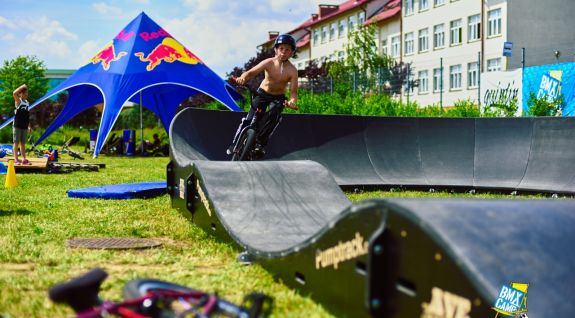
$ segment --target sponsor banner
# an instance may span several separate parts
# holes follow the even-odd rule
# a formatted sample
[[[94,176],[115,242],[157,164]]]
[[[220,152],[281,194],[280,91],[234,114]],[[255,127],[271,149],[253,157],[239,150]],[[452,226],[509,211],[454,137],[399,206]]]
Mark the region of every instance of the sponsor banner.
[[[562,111],[562,116],[571,116],[575,115],[575,62],[568,63],[554,64],[529,67],[525,68],[523,79],[523,108],[526,113],[529,107],[527,104],[530,94],[533,93],[539,98],[547,98],[550,102],[562,96],[564,103],[564,107]]]
[[[515,70],[508,71],[486,72],[481,74],[481,102],[483,106],[489,106],[501,102],[508,104],[513,98],[517,99],[518,110],[515,116],[521,116],[522,112],[522,69],[517,69]]]

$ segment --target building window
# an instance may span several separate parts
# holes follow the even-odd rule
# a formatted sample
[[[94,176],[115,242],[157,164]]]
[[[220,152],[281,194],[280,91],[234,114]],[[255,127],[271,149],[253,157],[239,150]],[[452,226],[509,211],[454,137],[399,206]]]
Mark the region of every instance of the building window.
[[[468,88],[477,88],[479,84],[479,70],[478,63],[476,62],[471,62],[473,63],[468,63]]]
[[[445,4],[445,0],[434,0],[434,6],[440,6]]]
[[[404,15],[407,16],[413,14],[414,10],[414,0],[404,0]]]
[[[399,35],[397,36],[392,37],[391,42],[391,56],[395,58],[399,57],[400,55],[400,37]]]
[[[419,71],[418,74],[418,82],[419,80],[418,91],[420,93],[426,93],[429,91],[428,82],[428,71],[426,70],[422,71]]]
[[[481,28],[480,15],[478,14],[476,15],[470,16],[468,19],[468,41],[470,41],[479,40],[481,35]]]
[[[419,52],[424,52],[428,50],[428,29],[427,28],[419,30],[418,43],[418,48]]]
[[[441,68],[435,68],[433,71],[433,90],[434,92],[438,92],[443,89],[442,80],[442,72]]]
[[[429,1],[427,0],[420,0],[419,6],[419,10],[421,11],[426,10],[429,8]]]
[[[339,20],[338,31],[338,37],[340,38],[344,36],[345,35],[345,31],[346,23],[344,19],[340,19],[342,20]]]
[[[488,36],[493,36],[500,35],[501,33],[501,9],[496,9],[488,11]]]
[[[450,89],[453,90],[461,89],[462,87],[462,74],[461,65],[452,65],[454,66],[450,66]]]
[[[410,32],[405,34],[405,55],[409,55],[414,53],[414,36],[413,32]]]
[[[319,41],[319,35],[320,37],[319,31],[318,29],[314,29],[313,32],[313,45],[316,46],[318,45]]]
[[[323,26],[321,30],[321,43],[325,43],[327,40],[328,32],[328,28],[327,26]]]
[[[499,58],[494,58],[496,59],[491,59],[487,60],[487,71],[489,72],[500,71],[501,69],[501,59]]]
[[[439,24],[434,26],[434,47],[435,49],[439,48],[443,48],[445,44],[444,26],[443,24]]]
[[[455,20],[450,22],[450,41],[451,45],[458,45],[462,43],[462,22],[460,18],[459,20]]]
[[[358,25],[363,25],[363,24],[365,21],[365,13],[364,11],[360,11],[358,14]]]
[[[355,28],[355,24],[356,18],[355,16],[351,16],[349,17],[348,18],[348,33],[349,33],[353,32]]]
[[[331,41],[335,39],[336,28],[336,24],[335,22],[330,24],[329,36],[329,40]]]
[[[381,52],[383,56],[387,56],[388,54],[387,39],[383,39],[381,43]]]

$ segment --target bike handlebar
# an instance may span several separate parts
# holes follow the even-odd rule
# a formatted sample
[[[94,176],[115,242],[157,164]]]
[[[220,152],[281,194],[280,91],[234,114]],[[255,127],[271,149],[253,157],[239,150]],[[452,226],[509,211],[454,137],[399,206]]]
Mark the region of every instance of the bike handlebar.
[[[49,298],[56,303],[63,303],[69,305],[76,313],[87,310],[101,304],[101,302],[98,296],[102,282],[107,278],[108,274],[100,268],[95,268],[85,274],[78,277],[74,278],[67,282],[55,285],[49,291]]]

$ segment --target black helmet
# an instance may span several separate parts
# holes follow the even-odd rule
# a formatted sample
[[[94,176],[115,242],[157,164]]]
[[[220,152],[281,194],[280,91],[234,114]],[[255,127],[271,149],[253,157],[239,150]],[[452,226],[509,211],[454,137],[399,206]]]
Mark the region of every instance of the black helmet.
[[[281,44],[287,44],[291,46],[292,46],[293,51],[295,52],[296,48],[296,42],[294,38],[291,35],[287,34],[284,34],[280,35],[275,39],[274,48],[276,48]]]

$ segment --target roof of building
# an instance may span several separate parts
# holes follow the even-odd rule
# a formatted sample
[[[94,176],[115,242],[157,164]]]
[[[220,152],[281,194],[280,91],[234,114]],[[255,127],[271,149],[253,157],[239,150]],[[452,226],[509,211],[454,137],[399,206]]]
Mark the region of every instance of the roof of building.
[[[298,31],[308,28],[316,24],[324,22],[351,10],[370,2],[370,0],[348,0],[338,5],[319,5],[319,13],[313,14],[310,18],[300,25],[287,33],[292,34],[292,35]],[[309,44],[310,38],[308,31],[304,36],[300,38],[296,38],[298,48]],[[267,41],[261,44],[260,46],[264,47],[268,46],[273,43],[276,37],[270,37]]]
[[[338,5],[328,6],[334,9],[330,10],[325,10],[325,14],[321,14],[321,9],[322,5],[320,5],[320,14],[312,14],[312,17],[299,26],[295,30],[309,27],[315,24],[329,20],[344,13],[354,9],[369,2],[371,0],[348,0]]]
[[[375,15],[369,19],[363,24],[366,25],[373,23],[377,23],[385,20],[395,16],[396,15],[401,11],[401,0],[390,0],[379,13]]]

